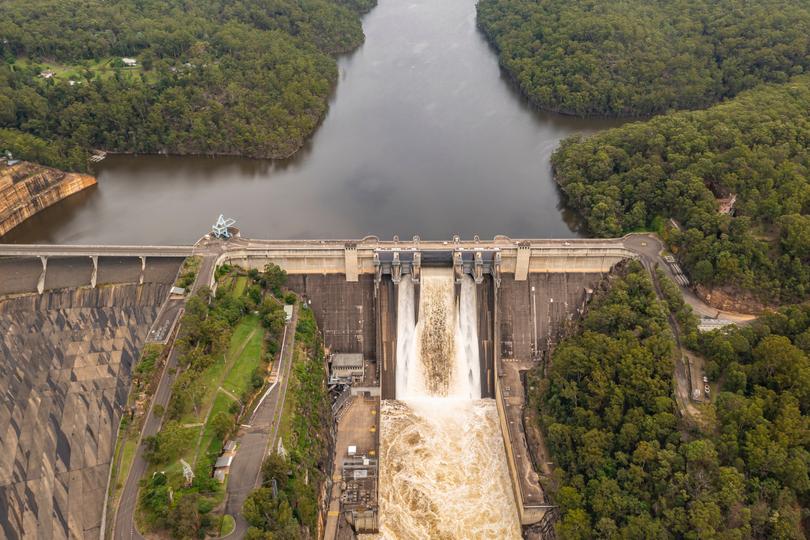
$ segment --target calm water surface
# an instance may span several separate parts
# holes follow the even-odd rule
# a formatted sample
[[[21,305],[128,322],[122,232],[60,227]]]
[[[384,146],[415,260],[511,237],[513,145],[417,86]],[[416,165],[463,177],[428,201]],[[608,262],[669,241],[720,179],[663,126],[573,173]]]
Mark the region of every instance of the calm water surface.
[[[560,198],[551,178],[549,158],[561,139],[577,132],[587,133],[616,124],[601,120],[582,120],[531,111],[500,72],[496,56],[475,26],[475,0],[383,0],[363,21],[367,42],[354,53],[339,59],[340,79],[326,119],[308,144],[289,161],[269,161],[228,158],[137,156],[111,156],[97,168],[99,185],[41,212],[2,239],[6,242],[101,243],[191,243],[205,233],[220,213],[237,219],[244,236],[268,238],[357,238],[367,235],[444,239],[457,232],[465,238],[506,234],[515,237],[570,237],[576,234],[560,206]]]

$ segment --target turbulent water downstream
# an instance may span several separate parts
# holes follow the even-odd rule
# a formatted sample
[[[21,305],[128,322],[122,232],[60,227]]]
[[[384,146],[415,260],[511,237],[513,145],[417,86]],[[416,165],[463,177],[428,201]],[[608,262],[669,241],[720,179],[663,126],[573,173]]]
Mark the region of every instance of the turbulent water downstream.
[[[602,120],[570,118],[533,112],[500,73],[496,56],[475,26],[475,0],[382,0],[364,19],[365,45],[339,60],[340,77],[326,118],[307,145],[289,161],[273,161],[224,158],[140,156],[110,156],[98,166],[98,186],[43,211],[1,240],[7,242],[106,243],[189,243],[202,236],[221,212],[236,219],[244,234],[256,238],[359,238],[369,235],[446,239],[456,232],[466,238],[504,234],[516,237],[573,237],[560,203],[551,175],[549,157],[562,138],[578,132],[590,132],[616,123]]]
[[[422,269],[418,317],[415,313],[414,285],[408,276],[399,284],[397,343],[397,400],[383,401],[381,408],[380,495],[380,528],[383,537],[392,540],[435,538],[444,539],[501,539],[520,538],[519,521],[511,489],[495,403],[492,399],[482,399],[478,351],[475,286],[470,276],[465,276],[457,303],[452,269]]]

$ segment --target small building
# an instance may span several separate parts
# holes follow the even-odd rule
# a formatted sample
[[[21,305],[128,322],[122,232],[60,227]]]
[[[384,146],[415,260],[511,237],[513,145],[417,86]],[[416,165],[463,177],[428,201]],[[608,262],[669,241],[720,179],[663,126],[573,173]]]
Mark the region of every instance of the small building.
[[[233,460],[234,455],[223,455],[218,458],[215,464],[215,469],[225,468],[229,468]]]
[[[135,67],[137,64],[137,60],[133,58],[129,58],[125,57],[124,58],[120,58],[125,67]]]
[[[330,362],[330,384],[350,384],[356,382],[362,381],[364,377],[364,359],[362,354],[358,353],[337,353],[332,355]]]
[[[708,332],[734,324],[734,321],[726,319],[705,317],[703,317],[699,320],[698,327],[699,332]]]
[[[49,79],[53,78],[55,74],[53,71],[49,70],[45,70],[40,73],[40,77],[44,78],[45,79]]]
[[[214,467],[213,477],[221,483],[224,482],[226,475],[230,472],[230,467],[235,456],[235,453],[230,453],[221,455],[217,460]]]
[[[186,294],[186,289],[181,287],[173,286],[170,290],[170,294],[173,295],[178,295],[182,296]]]
[[[727,197],[718,199],[718,210],[720,214],[729,215],[734,215],[734,207],[736,200],[737,195],[732,193]]]
[[[288,304],[287,304],[285,306],[284,304],[285,320],[286,322],[290,322],[292,320],[293,312],[293,306]]]

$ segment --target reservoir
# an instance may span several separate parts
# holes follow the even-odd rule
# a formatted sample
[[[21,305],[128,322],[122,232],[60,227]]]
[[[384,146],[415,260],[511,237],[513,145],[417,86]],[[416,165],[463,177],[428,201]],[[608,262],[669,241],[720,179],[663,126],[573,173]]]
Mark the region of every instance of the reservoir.
[[[325,120],[306,145],[290,160],[270,161],[229,158],[142,156],[111,156],[97,166],[98,185],[42,211],[4,237],[2,242],[188,244],[205,234],[220,213],[236,219],[243,235],[258,238],[357,238],[372,234],[389,239],[393,236],[443,239],[457,233],[466,238],[504,234],[514,237],[561,238],[577,236],[575,222],[560,208],[560,197],[551,177],[549,158],[561,139],[576,133],[588,133],[614,125],[617,121],[572,118],[532,111],[500,71],[495,54],[475,25],[475,0],[383,0],[362,20],[367,42],[356,51],[339,59],[339,80]]]

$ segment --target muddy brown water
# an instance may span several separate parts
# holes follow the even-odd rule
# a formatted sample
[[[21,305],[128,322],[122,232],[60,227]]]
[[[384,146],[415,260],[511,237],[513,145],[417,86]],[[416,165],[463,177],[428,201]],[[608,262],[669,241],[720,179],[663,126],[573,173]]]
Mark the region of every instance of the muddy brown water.
[[[279,161],[200,157],[112,156],[97,166],[98,186],[61,202],[33,217],[3,238],[2,242],[190,244],[205,233],[220,213],[236,218],[244,236],[267,238],[358,238],[369,234],[440,239],[456,234],[489,238],[498,233],[518,237],[576,237],[576,222],[561,209],[559,194],[551,177],[549,157],[562,138],[617,125],[616,121],[574,118],[532,111],[499,69],[497,57],[475,25],[475,0],[384,0],[364,18],[365,45],[339,60],[340,77],[326,119],[305,147],[289,160]]]

